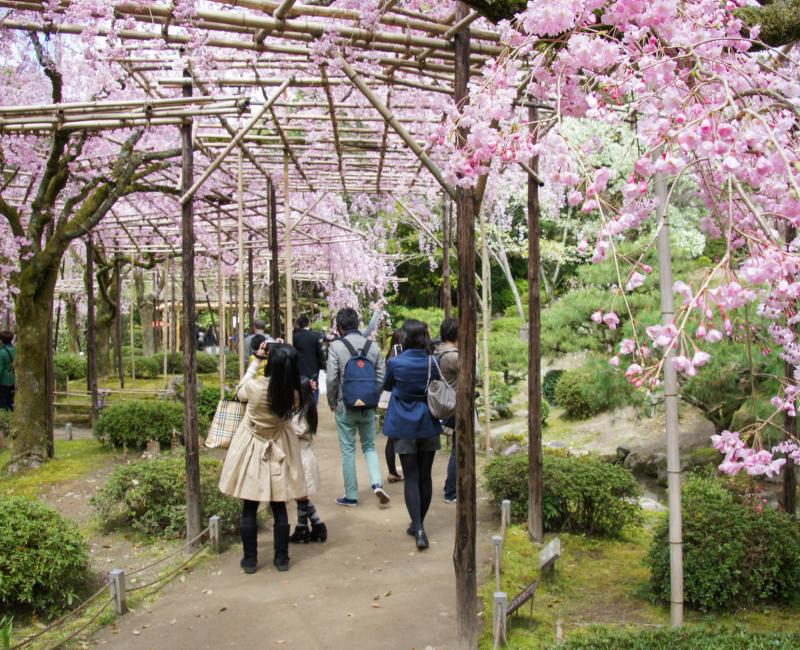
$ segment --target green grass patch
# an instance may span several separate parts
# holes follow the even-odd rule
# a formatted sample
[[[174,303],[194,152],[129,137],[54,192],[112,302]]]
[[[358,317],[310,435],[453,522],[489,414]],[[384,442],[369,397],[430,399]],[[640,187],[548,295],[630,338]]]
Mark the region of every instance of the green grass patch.
[[[13,475],[0,474],[0,494],[8,496],[20,496],[37,497],[46,489],[53,485],[64,481],[78,479],[102,467],[112,461],[115,455],[113,451],[104,447],[99,441],[88,440],[59,440],[55,441],[55,457],[43,466]],[[10,450],[5,450],[0,453],[0,467],[4,467],[11,457]]]
[[[652,536],[652,525],[662,516],[649,513],[644,529],[630,532],[622,539],[604,539],[564,533],[560,533],[562,552],[554,579],[540,583],[534,599],[532,617],[529,603],[524,605],[516,616],[510,618],[508,624],[509,647],[521,650],[552,648],[556,642],[556,625],[559,620],[565,637],[586,631],[588,626],[597,626],[604,631],[625,628],[648,630],[656,626],[669,626],[669,606],[655,601],[649,587],[649,571],[643,564]],[[685,611],[685,622],[712,630],[740,625],[754,632],[800,632],[800,609],[770,605],[713,614]],[[502,588],[510,600],[538,577],[540,545],[530,543],[527,531],[523,526],[513,526],[507,529],[503,563]],[[486,617],[480,649],[492,648],[491,617],[493,606],[494,579],[492,575],[481,589]],[[546,542],[555,536],[548,534]]]

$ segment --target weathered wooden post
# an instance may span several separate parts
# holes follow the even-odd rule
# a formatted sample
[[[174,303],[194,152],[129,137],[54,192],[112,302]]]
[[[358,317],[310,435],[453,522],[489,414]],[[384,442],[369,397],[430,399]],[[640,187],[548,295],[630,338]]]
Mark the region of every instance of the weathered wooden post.
[[[442,209],[442,217],[443,223],[442,234],[443,254],[442,269],[442,278],[443,282],[442,293],[442,299],[445,320],[452,317],[452,289],[451,276],[450,253],[452,233],[451,229],[452,225],[452,203],[449,199],[447,192],[443,190]]]
[[[186,489],[187,517],[187,541],[196,538],[201,529],[199,446],[197,423],[197,386],[196,347],[194,343],[195,320],[194,249],[193,198],[189,197],[182,205],[181,221],[183,318],[185,325],[183,333],[184,353],[184,428],[185,462],[187,478]],[[181,128],[182,154],[182,190],[184,194],[191,188],[193,181],[193,156],[192,123],[191,118],[186,118]],[[183,97],[192,96],[192,83],[184,83],[183,88]],[[199,539],[188,547],[192,550],[197,548]],[[184,77],[192,76],[184,69]]]
[[[268,179],[270,222],[270,250],[271,254],[270,265],[270,274],[271,278],[270,295],[271,335],[276,338],[281,338],[280,300],[279,244],[278,235],[276,190],[275,185],[272,179]]]
[[[89,232],[86,238],[87,310],[87,389],[90,394],[92,427],[96,423],[98,415],[98,405],[96,351],[95,316],[94,281],[94,249],[92,232]]]
[[[538,189],[538,178],[529,175],[527,180],[528,258],[528,301],[529,313],[528,346],[528,446],[529,478],[528,527],[531,538],[538,543],[544,540],[543,519],[543,481],[541,411],[541,357],[540,334],[541,328],[539,278],[540,260],[539,238],[540,234],[540,207]],[[528,106],[529,130],[536,134],[538,111],[534,106]],[[530,167],[534,173],[538,172],[538,156],[533,156]]]
[[[456,416],[457,502],[454,562],[456,579],[458,647],[464,650],[475,650],[478,637],[476,563],[476,526],[475,423],[476,312],[475,278],[475,193],[473,188],[457,187],[456,192],[457,218],[459,346],[459,360]],[[470,32],[468,27],[454,34],[455,65],[454,99],[458,108],[462,110],[468,99],[470,44]],[[469,9],[461,2],[456,5],[455,24],[467,17]],[[465,146],[468,133],[466,127],[460,127],[457,132],[458,146]]]
[[[113,608],[116,614],[120,615],[124,614],[128,611],[126,597],[125,577],[124,570],[120,569],[114,569],[109,572],[110,581],[109,586],[114,602]]]

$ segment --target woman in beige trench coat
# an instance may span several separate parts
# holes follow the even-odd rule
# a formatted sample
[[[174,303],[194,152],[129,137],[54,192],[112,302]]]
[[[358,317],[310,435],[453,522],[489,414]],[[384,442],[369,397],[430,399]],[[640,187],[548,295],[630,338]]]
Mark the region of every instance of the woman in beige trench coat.
[[[240,564],[245,573],[254,573],[257,565],[257,527],[256,514],[260,502],[269,502],[274,521],[274,563],[280,572],[288,570],[289,527],[286,502],[305,497],[307,488],[302,463],[300,446],[292,424],[292,417],[303,409],[305,397],[301,389],[297,354],[293,347],[284,344],[272,345],[264,372],[259,377],[258,368],[266,353],[266,343],[260,348],[237,390],[237,399],[247,403],[244,417],[232,440],[226,456],[219,484],[220,490],[225,494],[243,499],[243,510],[240,528],[243,546],[243,557]]]

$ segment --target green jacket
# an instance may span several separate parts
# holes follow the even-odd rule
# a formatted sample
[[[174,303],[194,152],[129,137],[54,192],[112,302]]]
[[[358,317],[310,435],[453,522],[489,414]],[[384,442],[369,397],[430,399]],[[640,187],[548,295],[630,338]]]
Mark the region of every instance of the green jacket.
[[[15,386],[14,361],[16,354],[16,349],[12,344],[8,344],[0,347],[0,385],[7,386]]]

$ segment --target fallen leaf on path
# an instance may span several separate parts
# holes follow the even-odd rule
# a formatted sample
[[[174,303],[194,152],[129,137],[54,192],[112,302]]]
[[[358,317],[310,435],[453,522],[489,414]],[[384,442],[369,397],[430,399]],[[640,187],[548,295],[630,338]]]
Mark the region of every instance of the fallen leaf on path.
[[[285,644],[285,640],[276,640],[275,643],[280,645],[281,644]]]
[[[222,607],[219,611],[218,613],[222,613],[226,611],[227,611],[228,608],[226,607]]]
[[[141,631],[139,630],[133,630],[132,633],[133,635],[137,635],[137,636],[141,634]]]
[[[181,575],[179,579],[180,579],[180,582],[185,583],[186,579],[187,578],[183,575]]]
[[[392,592],[391,589],[384,594],[384,598],[391,596]]]
[[[177,619],[172,619],[170,622],[170,624],[175,624],[177,621]]]
[[[383,608],[383,606],[381,604],[377,603],[373,603],[372,602],[371,607],[376,608]]]

